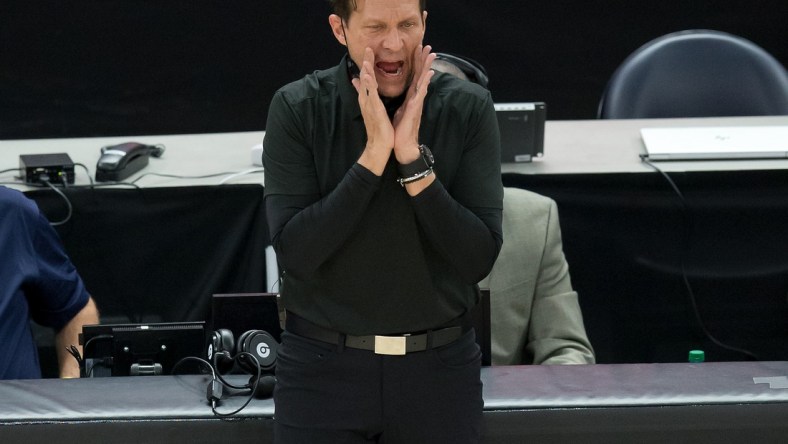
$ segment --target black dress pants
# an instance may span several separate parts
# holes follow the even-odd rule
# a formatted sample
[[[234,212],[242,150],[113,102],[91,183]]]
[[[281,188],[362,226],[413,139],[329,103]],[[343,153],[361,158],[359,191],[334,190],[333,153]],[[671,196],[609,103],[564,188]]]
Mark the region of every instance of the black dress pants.
[[[483,405],[480,375],[481,354],[472,329],[457,340],[442,347],[400,356],[377,355],[373,352],[334,345],[301,337],[287,331],[283,332],[277,360],[277,384],[274,392],[275,410],[275,443],[283,444],[358,443],[448,444],[479,443]]]

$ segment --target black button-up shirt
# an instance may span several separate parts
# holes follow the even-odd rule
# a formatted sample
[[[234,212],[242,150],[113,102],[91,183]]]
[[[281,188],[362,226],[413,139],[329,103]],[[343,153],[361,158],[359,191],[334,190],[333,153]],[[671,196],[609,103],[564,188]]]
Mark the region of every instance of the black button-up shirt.
[[[356,163],[366,145],[366,133],[356,94],[342,61],[336,68],[315,72],[278,90],[271,102],[264,143],[265,193],[270,235],[283,271],[282,299],[287,309],[319,325],[350,334],[389,334],[428,330],[462,315],[478,301],[476,283],[488,274],[502,245],[501,219],[502,197],[499,133],[490,92],[474,84],[439,72],[432,79],[424,106],[419,141],[429,146],[434,155],[436,180],[417,196],[411,198],[397,182],[397,167],[393,154],[381,178]]]

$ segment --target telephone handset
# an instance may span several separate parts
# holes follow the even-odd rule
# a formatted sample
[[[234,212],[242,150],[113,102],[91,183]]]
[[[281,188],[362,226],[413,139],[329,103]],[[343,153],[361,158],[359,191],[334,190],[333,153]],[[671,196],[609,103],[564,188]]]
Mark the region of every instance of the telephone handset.
[[[164,153],[164,145],[147,145],[135,142],[128,142],[120,144],[102,147],[96,170],[96,181],[120,181],[135,173],[147,165],[150,156],[159,157]]]

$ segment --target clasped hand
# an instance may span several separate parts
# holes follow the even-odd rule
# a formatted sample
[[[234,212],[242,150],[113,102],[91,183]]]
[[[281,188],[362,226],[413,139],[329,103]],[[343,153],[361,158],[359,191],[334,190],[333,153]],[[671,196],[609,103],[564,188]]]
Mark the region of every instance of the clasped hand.
[[[366,48],[359,76],[351,81],[358,93],[358,100],[367,133],[367,144],[358,162],[377,175],[381,175],[393,149],[397,162],[405,164],[416,160],[420,154],[418,148],[419,142],[418,137],[424,101],[430,81],[434,73],[431,69],[435,56],[431,51],[432,47],[419,45],[414,52],[413,61],[413,78],[407,89],[405,98],[403,103],[390,120],[378,91],[378,86],[375,74],[375,54],[370,48]]]

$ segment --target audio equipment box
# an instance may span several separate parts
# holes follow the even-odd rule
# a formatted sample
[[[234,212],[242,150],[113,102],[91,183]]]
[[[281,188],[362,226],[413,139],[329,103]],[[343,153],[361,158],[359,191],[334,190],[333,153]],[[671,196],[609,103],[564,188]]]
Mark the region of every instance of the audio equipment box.
[[[74,184],[74,164],[70,157],[67,153],[55,153],[51,154],[21,155],[19,157],[21,174],[25,183],[36,184],[42,184],[49,181],[52,185],[65,184]]]
[[[522,102],[518,103],[498,103],[494,105],[499,126],[501,142],[501,163],[530,162],[535,157],[542,157],[544,150],[544,132],[546,116],[546,106],[544,102]]]

